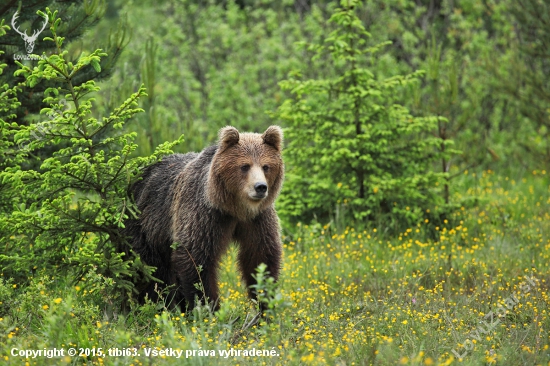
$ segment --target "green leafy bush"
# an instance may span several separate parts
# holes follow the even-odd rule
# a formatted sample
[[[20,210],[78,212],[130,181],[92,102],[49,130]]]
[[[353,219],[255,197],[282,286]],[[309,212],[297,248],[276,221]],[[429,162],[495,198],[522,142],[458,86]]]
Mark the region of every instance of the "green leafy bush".
[[[100,89],[93,80],[76,86],[72,81],[89,65],[100,71],[100,59],[107,55],[100,50],[82,55],[75,64],[68,60],[62,37],[56,33],[60,23],[57,13],[47,9],[53,37],[45,37],[46,41],[53,42],[56,50],[52,55],[44,56],[34,68],[21,64],[16,74],[25,77],[27,86],[32,87],[46,80],[55,81],[57,86],[46,88],[43,101],[51,107],[40,110],[44,121],[21,125],[10,124],[8,133],[2,135],[5,145],[11,146],[11,154],[18,158],[13,161],[26,162],[8,164],[0,174],[3,201],[10,196],[10,210],[6,210],[0,220],[0,230],[3,234],[0,250],[0,267],[7,278],[14,278],[18,284],[37,271],[44,269],[51,275],[58,273],[71,274],[75,282],[91,271],[114,281],[109,289],[121,300],[126,298],[141,279],[151,280],[151,270],[132,251],[121,231],[125,218],[137,214],[127,189],[139,176],[142,168],[156,161],[182,139],[160,145],[150,157],[134,157],[136,133],[123,133],[122,126],[142,109],[136,107],[139,98],[147,94],[142,86],[117,108],[105,117],[98,118],[93,114],[94,94]],[[53,153],[44,160],[35,154],[46,148]]]
[[[387,43],[367,47],[368,34],[354,12],[356,1],[349,1],[337,10],[329,21],[336,28],[321,45],[309,45],[309,50],[315,53],[311,64],[329,62],[338,75],[333,78],[304,80],[298,74],[281,83],[282,88],[291,92],[294,98],[285,101],[276,114],[289,127],[284,131],[288,142],[286,150],[287,177],[280,201],[279,212],[290,221],[330,220],[335,218],[339,221],[351,218],[360,221],[374,220],[397,229],[416,222],[424,216],[426,211],[440,209],[444,202],[435,188],[445,179],[446,174],[433,171],[432,163],[443,155],[452,153],[452,149],[441,149],[442,144],[451,146],[452,140],[444,141],[431,135],[440,120],[434,117],[423,118],[412,116],[407,109],[395,101],[400,90],[416,82],[421,72],[378,80],[367,67],[375,63],[377,55]]]

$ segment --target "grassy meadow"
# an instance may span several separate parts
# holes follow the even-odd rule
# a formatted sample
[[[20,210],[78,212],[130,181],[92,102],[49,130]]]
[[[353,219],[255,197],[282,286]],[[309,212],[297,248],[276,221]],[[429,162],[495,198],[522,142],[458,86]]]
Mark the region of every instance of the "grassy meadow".
[[[0,322],[0,346],[3,365],[83,364],[106,365],[220,364],[239,365],[489,365],[550,365],[549,311],[550,257],[550,192],[547,171],[532,171],[512,180],[487,171],[480,174],[467,173],[460,178],[460,191],[455,198],[476,197],[477,205],[462,210],[440,227],[431,227],[426,223],[408,229],[397,237],[386,235],[383,228],[360,230],[319,225],[298,227],[294,236],[284,236],[284,267],[275,298],[265,320],[255,325],[250,324],[256,312],[239,280],[232,250],[222,263],[220,280],[222,307],[215,315],[203,307],[185,315],[165,308],[163,304],[147,304],[122,314],[112,307],[104,289],[110,284],[108,279],[91,274],[74,283],[42,273],[39,264],[27,287],[4,278],[0,284],[0,306],[4,315]],[[64,357],[21,357],[17,351],[52,349],[65,349]],[[70,347],[88,349],[86,357],[69,357],[66,353]]]

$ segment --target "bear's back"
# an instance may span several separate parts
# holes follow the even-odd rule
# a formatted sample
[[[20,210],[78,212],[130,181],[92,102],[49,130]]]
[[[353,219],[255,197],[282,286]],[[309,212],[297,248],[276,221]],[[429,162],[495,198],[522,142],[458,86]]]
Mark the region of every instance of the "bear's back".
[[[170,231],[171,219],[169,215],[171,203],[173,198],[173,185],[178,176],[190,162],[194,160],[199,154],[192,152],[184,154],[173,154],[165,157],[160,161],[147,168],[144,172],[141,180],[137,182],[132,188],[132,192],[137,206],[140,211],[140,224],[146,236],[146,240],[156,246],[158,250],[163,251],[168,250],[171,243]]]

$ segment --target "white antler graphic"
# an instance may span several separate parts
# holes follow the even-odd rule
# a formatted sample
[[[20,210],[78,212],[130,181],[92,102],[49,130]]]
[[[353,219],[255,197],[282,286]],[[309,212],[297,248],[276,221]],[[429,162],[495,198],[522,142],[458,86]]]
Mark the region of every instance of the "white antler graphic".
[[[43,31],[48,24],[49,19],[47,14],[44,14],[45,20],[45,21],[42,27],[39,31],[35,30],[32,35],[33,36],[28,36],[26,32],[28,31],[26,29],[24,33],[23,33],[16,27],[15,22],[18,17],[18,11],[17,11],[12,18],[12,20],[11,24],[14,30],[21,35],[25,43],[25,46],[28,53],[32,53],[33,50],[35,45],[35,42],[40,33]]]

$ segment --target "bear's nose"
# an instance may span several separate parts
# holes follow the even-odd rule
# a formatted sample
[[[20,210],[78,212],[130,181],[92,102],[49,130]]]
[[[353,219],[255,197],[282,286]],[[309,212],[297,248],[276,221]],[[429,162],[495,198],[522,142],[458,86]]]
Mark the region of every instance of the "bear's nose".
[[[266,184],[262,182],[263,183],[256,183],[254,187],[255,191],[260,194],[265,194],[268,188]]]

